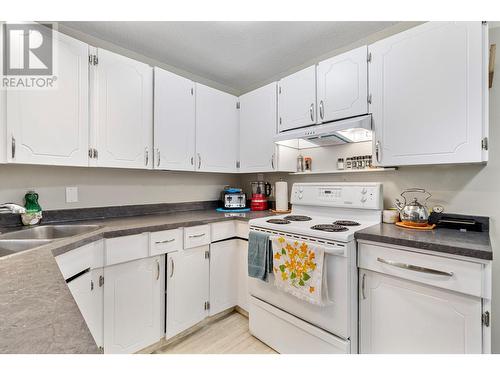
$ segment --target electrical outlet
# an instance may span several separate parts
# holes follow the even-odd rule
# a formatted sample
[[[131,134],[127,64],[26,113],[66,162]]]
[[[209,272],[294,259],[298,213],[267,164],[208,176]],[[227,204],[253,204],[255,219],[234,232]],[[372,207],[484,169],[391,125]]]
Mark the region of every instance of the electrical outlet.
[[[66,203],[73,203],[78,202],[78,188],[76,187],[66,187]]]

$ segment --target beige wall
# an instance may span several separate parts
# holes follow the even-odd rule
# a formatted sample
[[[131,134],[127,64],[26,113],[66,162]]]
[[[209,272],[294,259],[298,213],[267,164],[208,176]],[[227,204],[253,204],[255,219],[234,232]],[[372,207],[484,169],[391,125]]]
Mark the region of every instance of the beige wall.
[[[34,189],[40,194],[42,209],[59,209],[102,206],[123,205],[211,200],[218,199],[220,191],[227,184],[234,185],[238,183],[238,176],[210,173],[151,171],[99,168],[78,168],[20,165],[0,165],[0,203],[7,202],[13,202],[22,203],[25,192],[30,189]],[[77,186],[79,190],[79,203],[65,203],[65,188],[69,186]]]

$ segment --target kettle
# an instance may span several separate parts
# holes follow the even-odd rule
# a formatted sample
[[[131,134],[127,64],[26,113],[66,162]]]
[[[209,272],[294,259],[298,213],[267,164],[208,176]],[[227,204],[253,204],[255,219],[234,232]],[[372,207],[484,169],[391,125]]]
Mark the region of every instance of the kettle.
[[[428,223],[429,215],[429,211],[425,204],[427,200],[431,197],[431,194],[425,190],[420,188],[413,188],[404,190],[401,194],[401,196],[404,200],[404,203],[397,199],[396,198],[395,204],[400,214],[401,220],[404,224],[411,226],[426,226]],[[408,193],[419,193],[426,194],[426,196],[423,204],[419,202],[415,196],[409,204],[405,196]]]

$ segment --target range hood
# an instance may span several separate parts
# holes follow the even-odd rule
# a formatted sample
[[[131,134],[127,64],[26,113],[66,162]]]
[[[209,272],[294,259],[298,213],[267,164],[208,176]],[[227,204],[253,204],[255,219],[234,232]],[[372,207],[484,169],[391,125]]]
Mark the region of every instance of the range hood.
[[[285,131],[277,134],[274,139],[275,143],[291,146],[293,140],[297,142],[297,148],[302,148],[326,146],[337,145],[349,143],[363,142],[372,140],[372,119],[370,114],[316,125]]]

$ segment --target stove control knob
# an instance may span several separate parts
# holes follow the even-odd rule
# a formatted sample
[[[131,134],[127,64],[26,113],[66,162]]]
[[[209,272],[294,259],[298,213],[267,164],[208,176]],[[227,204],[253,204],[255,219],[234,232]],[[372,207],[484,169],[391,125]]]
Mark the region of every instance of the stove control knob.
[[[299,188],[299,192],[302,193],[303,191],[303,187],[300,186]]]
[[[303,194],[301,192],[298,196],[299,199],[302,199],[303,198]]]
[[[362,188],[361,192],[362,194],[366,194],[367,193],[367,189],[366,188]]]
[[[367,197],[365,196],[361,198],[361,202],[364,203],[367,201]]]

